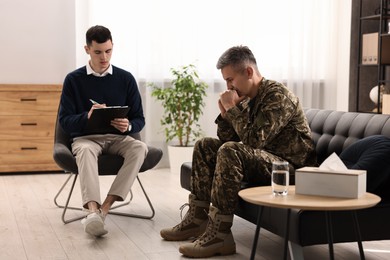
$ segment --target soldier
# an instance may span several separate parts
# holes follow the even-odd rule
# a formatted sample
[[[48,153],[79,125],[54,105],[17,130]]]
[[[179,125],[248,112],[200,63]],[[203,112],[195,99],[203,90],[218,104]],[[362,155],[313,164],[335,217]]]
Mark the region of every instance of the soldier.
[[[287,160],[292,168],[298,168],[309,165],[316,165],[316,157],[309,127],[304,112],[298,99],[293,93],[282,84],[265,78],[259,72],[255,57],[247,46],[237,46],[229,49],[219,58],[217,66],[227,84],[227,90],[221,93],[218,102],[220,114],[215,121],[218,127],[217,134],[219,139],[207,137],[200,140],[195,144],[193,155],[191,185],[191,193],[189,197],[189,209],[182,222],[173,227],[161,230],[161,235],[165,240],[178,241],[196,238],[194,242],[181,245],[179,251],[184,255],[190,257],[209,257],[215,255],[227,255],[236,253],[236,248],[231,229],[233,222],[233,214],[238,202],[238,193],[241,181],[246,181],[252,186],[261,186],[270,185],[271,167],[273,160]]]

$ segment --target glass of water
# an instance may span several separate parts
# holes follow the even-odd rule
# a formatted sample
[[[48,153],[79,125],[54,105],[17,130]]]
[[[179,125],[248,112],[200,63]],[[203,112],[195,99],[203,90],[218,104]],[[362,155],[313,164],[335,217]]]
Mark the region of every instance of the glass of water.
[[[286,161],[274,161],[272,164],[272,172],[271,181],[272,191],[274,195],[286,195],[288,194],[289,182],[289,163]]]

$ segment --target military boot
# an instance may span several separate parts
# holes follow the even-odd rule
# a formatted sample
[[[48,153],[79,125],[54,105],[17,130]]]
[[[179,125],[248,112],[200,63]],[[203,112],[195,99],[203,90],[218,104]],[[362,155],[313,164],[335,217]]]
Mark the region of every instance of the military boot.
[[[224,215],[218,214],[218,209],[210,205],[209,217],[209,221],[205,232],[198,238],[194,242],[185,244],[179,247],[179,251],[185,256],[195,258],[203,258],[210,257],[216,255],[225,255],[234,254],[236,251],[236,247],[232,233],[231,229],[233,222],[233,215]]]
[[[165,239],[171,241],[179,241],[186,240],[190,238],[195,238],[202,234],[206,230],[208,216],[207,213],[209,209],[210,204],[209,202],[196,200],[196,196],[190,193],[189,198],[189,203],[182,206],[181,209],[182,211],[184,207],[188,204],[189,208],[186,214],[180,223],[172,228],[168,228],[160,230],[160,235]]]

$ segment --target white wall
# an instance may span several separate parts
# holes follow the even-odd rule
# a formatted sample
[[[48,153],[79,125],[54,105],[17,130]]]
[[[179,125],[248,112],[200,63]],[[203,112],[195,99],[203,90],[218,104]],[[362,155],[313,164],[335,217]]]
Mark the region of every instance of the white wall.
[[[337,37],[338,50],[337,79],[337,89],[336,98],[337,96],[336,110],[344,111],[348,111],[349,95],[349,77],[350,69],[349,71],[350,59],[350,50],[351,46],[350,42],[351,36],[351,16],[352,0],[343,0],[337,2],[340,6],[338,17],[339,17],[339,29],[337,35],[334,36]]]
[[[66,74],[76,68],[77,64],[86,59],[83,49],[85,28],[79,27],[87,27],[88,19],[85,15],[84,9],[88,8],[87,1],[67,0],[0,0],[0,45],[1,49],[0,70],[0,83],[48,83],[61,84]],[[349,71],[350,39],[351,0],[338,1],[342,7],[339,17],[339,29],[335,37],[338,42],[339,56],[337,82],[337,110],[348,111]],[[76,12],[76,5],[80,12]]]
[[[67,73],[75,68],[75,0],[0,0],[0,83],[37,83],[62,84],[63,80]]]

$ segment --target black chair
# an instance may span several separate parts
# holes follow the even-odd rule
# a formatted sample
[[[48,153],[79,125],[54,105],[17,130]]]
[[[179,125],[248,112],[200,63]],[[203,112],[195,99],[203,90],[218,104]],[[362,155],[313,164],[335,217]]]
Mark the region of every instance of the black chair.
[[[69,176],[56,195],[54,199],[55,205],[63,209],[62,217],[62,221],[66,224],[83,218],[84,216],[67,219],[65,217],[67,209],[82,210],[82,207],[71,207],[69,204],[74,188],[78,175],[78,169],[75,158],[71,151],[71,137],[66,133],[64,131],[60,125],[57,116],[57,120],[55,128],[55,132],[53,156],[54,160],[60,168],[69,173]],[[116,175],[123,163],[123,159],[120,155],[103,154],[98,157],[98,163],[99,175]],[[138,176],[137,175],[137,180],[149,205],[151,211],[151,215],[145,215],[133,214],[113,211],[111,210],[130,204],[133,197],[133,194],[131,190],[129,191],[130,195],[130,199],[126,202],[124,202],[111,208],[109,214],[121,215],[122,216],[150,219],[154,217],[155,211],[151,202]],[[161,159],[163,153],[161,149],[150,146],[148,146],[148,152],[144,162],[139,172],[144,172],[151,169],[156,166]],[[73,176],[73,180],[71,186],[70,191],[66,200],[65,205],[60,205],[57,201],[57,199],[66,186],[69,181]],[[132,134],[135,139],[141,140],[140,133]]]

